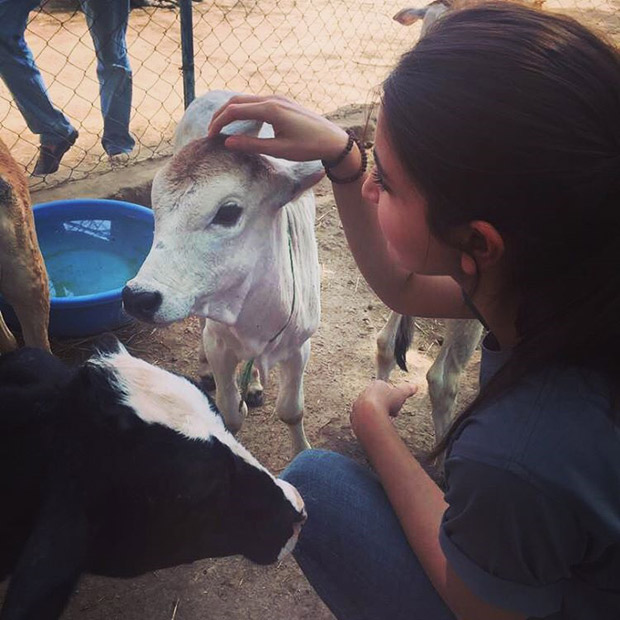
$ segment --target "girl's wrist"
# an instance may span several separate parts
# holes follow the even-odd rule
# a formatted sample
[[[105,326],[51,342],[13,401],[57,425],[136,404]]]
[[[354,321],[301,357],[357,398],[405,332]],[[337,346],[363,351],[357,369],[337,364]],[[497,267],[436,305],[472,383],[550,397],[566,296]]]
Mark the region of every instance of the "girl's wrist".
[[[383,409],[374,403],[369,401],[361,403],[356,403],[353,407],[351,418],[352,429],[355,435],[362,441],[363,437],[368,433],[375,433],[385,427],[392,427],[389,412],[384,407]]]
[[[372,463],[374,463],[376,456],[392,445],[394,441],[401,441],[396,429],[386,412],[375,411],[374,415],[369,415],[359,419],[353,426],[354,435]]]
[[[351,149],[342,160],[335,166],[329,166],[329,173],[336,179],[346,179],[355,176],[361,169],[363,164],[362,155],[357,144],[354,143]]]
[[[330,129],[329,139],[324,140],[324,153],[321,159],[324,162],[332,162],[337,159],[345,148],[348,142],[349,136],[346,131],[335,124],[331,123],[332,127]]]
[[[363,146],[353,130],[349,129],[343,130],[337,127],[338,135],[337,141],[339,144],[338,150],[331,150],[335,154],[329,157],[325,157],[321,160],[327,176],[333,183],[340,184],[347,184],[357,180],[362,177],[366,170],[367,166],[367,155]],[[345,142],[340,142],[343,137]]]

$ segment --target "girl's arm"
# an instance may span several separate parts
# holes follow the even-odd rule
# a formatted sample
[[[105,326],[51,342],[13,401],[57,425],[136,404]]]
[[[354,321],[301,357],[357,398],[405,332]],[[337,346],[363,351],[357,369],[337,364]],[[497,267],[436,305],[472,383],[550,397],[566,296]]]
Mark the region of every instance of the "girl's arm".
[[[382,483],[384,489],[405,533],[410,545],[437,591],[459,620],[526,620],[525,615],[500,609],[487,603],[474,594],[450,568],[439,544],[439,533],[442,517],[447,507],[441,490],[426,473],[401,439],[389,418],[397,413],[406,399],[416,391],[411,384],[391,386],[381,381],[375,381],[354,403],[351,418],[352,427]]]
[[[333,184],[334,193],[347,240],[357,264],[365,279],[381,300],[392,309],[402,314],[433,317],[456,318],[471,318],[472,314],[463,302],[460,288],[452,278],[443,276],[421,276],[405,270],[396,265],[390,256],[379,225],[375,205],[364,200],[361,191],[365,176],[358,181],[346,184]],[[323,117],[283,98],[251,96],[236,96],[215,113],[209,129],[209,136],[217,134],[225,125],[237,120],[259,120],[273,125],[275,137],[263,139],[238,134],[227,138],[225,144],[229,148],[250,152],[256,152],[297,161],[321,159],[329,161],[336,159],[346,145],[348,137],[345,131]],[[358,171],[362,161],[356,146],[340,165],[332,169],[336,177],[344,178]]]

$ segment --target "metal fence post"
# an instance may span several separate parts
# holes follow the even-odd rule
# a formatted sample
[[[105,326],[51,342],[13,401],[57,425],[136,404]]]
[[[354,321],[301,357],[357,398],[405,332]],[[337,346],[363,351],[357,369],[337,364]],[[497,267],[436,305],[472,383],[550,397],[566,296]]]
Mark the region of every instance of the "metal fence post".
[[[179,4],[180,8],[181,41],[182,55],[182,70],[183,76],[184,106],[186,110],[195,97],[195,82],[194,61],[193,38],[192,0],[180,0]]]

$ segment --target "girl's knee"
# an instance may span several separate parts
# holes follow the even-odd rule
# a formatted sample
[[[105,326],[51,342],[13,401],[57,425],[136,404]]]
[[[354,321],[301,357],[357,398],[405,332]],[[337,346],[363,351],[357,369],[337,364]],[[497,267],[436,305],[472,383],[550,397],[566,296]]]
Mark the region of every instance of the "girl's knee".
[[[334,452],[313,449],[304,451],[297,455],[281,475],[281,478],[295,486],[304,500],[309,511],[312,506],[322,505],[325,510],[329,510],[328,506],[337,506],[342,502],[342,498],[349,495],[352,488],[372,488],[380,486],[374,474],[369,469],[342,455]]]
[[[303,451],[296,456],[281,474],[280,477],[296,487],[305,486],[319,475],[320,477],[322,468],[328,464],[326,463],[334,453],[322,450],[311,449]]]
[[[335,473],[354,467],[358,467],[355,462],[337,453],[325,450],[312,449],[305,450],[298,454],[282,473],[280,477],[297,487],[302,486],[318,484],[323,484],[327,478],[332,478]]]

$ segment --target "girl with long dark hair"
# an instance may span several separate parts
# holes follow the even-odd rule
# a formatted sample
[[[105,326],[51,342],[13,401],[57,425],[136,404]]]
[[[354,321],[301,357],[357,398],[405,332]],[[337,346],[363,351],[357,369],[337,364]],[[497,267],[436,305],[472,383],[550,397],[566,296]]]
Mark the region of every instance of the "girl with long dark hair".
[[[618,420],[620,377],[620,62],[618,51],[574,20],[508,3],[492,3],[448,12],[400,61],[384,83],[374,149],[374,169],[367,175],[361,150],[343,131],[320,116],[282,98],[245,96],[234,99],[213,118],[210,136],[235,119],[259,119],[273,124],[276,135],[270,141],[235,135],[226,139],[227,147],[300,160],[323,159],[331,180],[347,239],[361,272],[380,298],[397,313],[446,318],[482,318],[490,331],[483,345],[480,395],[456,420],[437,450],[445,454],[445,491],[434,484],[401,440],[390,421],[415,388],[374,382],[353,403],[351,425],[375,471],[325,450],[300,453],[284,474],[304,495],[309,517],[294,555],[310,581],[339,619],[504,620],[537,619],[610,620],[620,618],[620,430]]]

